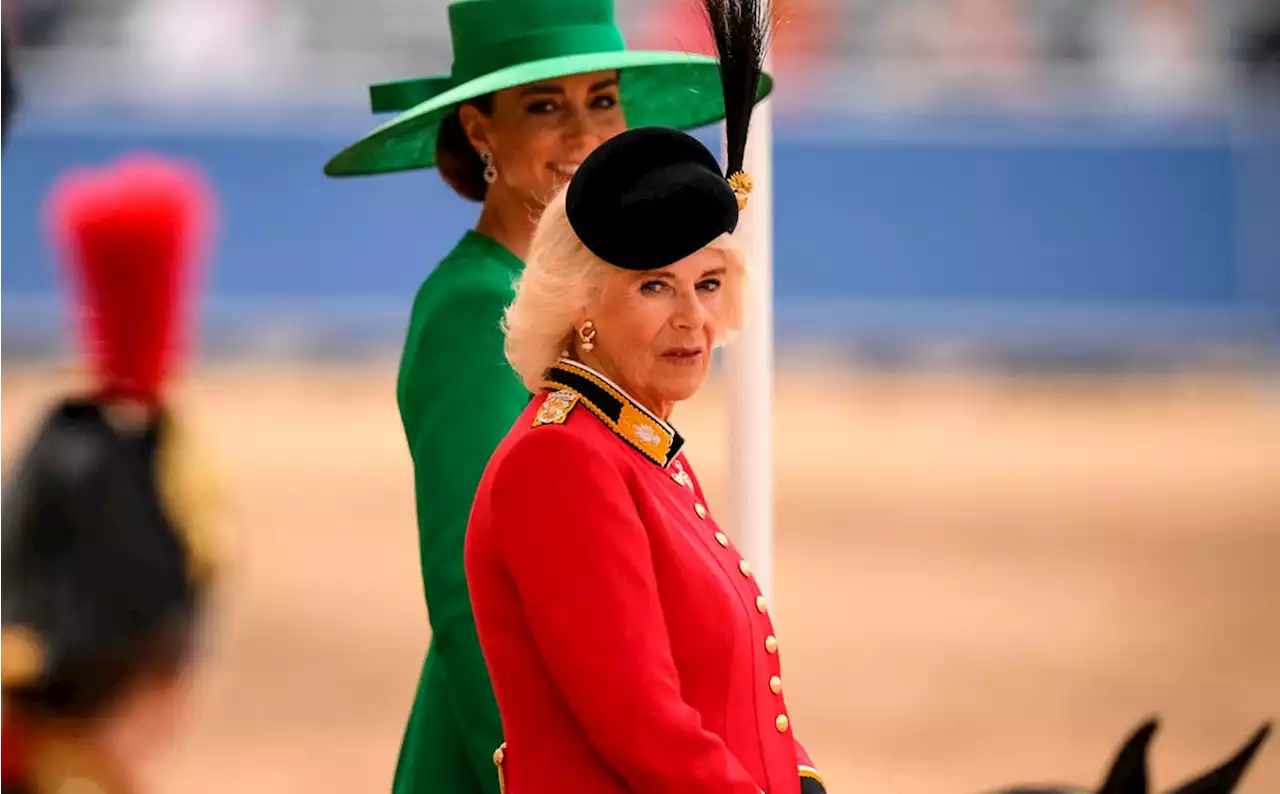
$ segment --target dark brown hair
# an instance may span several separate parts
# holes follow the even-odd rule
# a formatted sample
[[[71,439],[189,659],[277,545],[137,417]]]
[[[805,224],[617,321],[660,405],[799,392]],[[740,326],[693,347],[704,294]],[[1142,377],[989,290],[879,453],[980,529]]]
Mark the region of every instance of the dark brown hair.
[[[488,186],[483,177],[484,163],[469,141],[460,121],[461,104],[441,121],[437,135],[436,148],[436,165],[444,181],[463,198],[477,202],[484,201]],[[473,106],[486,116],[492,114],[494,101],[491,93],[463,103]]]

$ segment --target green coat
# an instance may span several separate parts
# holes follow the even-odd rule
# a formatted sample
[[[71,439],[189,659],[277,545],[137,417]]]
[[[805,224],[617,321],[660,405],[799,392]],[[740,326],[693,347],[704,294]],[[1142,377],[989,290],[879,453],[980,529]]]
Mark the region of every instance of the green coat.
[[[490,456],[531,397],[505,361],[500,319],[514,296],[513,279],[523,267],[522,261],[493,239],[470,230],[423,283],[415,299],[397,381],[398,404],[414,467],[421,564],[432,635],[401,749],[394,781],[394,794],[498,794],[499,788],[493,754],[503,740],[499,714],[477,636],[464,573],[464,537],[474,493]]]

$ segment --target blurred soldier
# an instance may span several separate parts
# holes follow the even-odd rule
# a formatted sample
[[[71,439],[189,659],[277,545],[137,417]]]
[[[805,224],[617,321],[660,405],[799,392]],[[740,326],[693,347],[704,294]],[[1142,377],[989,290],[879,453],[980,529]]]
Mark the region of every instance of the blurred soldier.
[[[2,513],[3,681],[3,793],[92,792],[107,794],[138,791],[143,763],[170,737],[181,703],[211,571],[206,542],[199,530],[199,484],[179,450],[164,388],[185,326],[188,291],[209,230],[210,197],[197,175],[166,161],[134,157],[105,170],[73,173],[56,185],[50,203],[52,225],[65,260],[92,385],[85,393],[65,396],[50,407],[5,488]]]

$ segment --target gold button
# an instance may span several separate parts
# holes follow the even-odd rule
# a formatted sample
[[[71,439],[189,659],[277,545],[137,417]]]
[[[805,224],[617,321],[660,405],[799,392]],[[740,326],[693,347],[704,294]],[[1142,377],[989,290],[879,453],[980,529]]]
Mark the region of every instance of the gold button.
[[[504,762],[506,744],[502,743],[493,753],[493,761],[495,765],[502,766]]]
[[[776,719],[775,722],[776,727],[779,732],[786,732],[789,726],[789,718],[784,714],[779,714]]]
[[[700,503],[695,503],[695,510],[700,518],[706,519],[708,511],[705,506]]]
[[[759,612],[763,614],[768,611],[768,607],[766,599],[762,596],[758,596],[756,599],[756,607]]]
[[[745,559],[741,559],[739,563],[739,568],[741,572],[744,576],[751,576],[751,567]]]
[[[780,677],[774,674],[769,681],[769,689],[775,694],[780,694],[782,689],[782,681]]]
[[[723,547],[727,547],[729,543],[728,537],[722,532],[717,531],[714,536],[717,542]]]
[[[773,634],[766,637],[765,644],[766,651],[771,654],[776,652],[778,647],[778,643],[776,638]]]

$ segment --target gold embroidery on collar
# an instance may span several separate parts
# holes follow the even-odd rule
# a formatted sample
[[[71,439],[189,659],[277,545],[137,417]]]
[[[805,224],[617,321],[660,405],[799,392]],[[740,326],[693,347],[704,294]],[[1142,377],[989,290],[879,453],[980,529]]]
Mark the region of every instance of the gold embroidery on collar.
[[[560,362],[548,372],[547,385],[560,390],[551,396],[567,393],[578,399],[616,434],[651,460],[664,468],[669,464],[675,438],[674,434],[660,423],[624,393],[590,370],[577,366],[572,362]],[[557,367],[588,380],[618,401],[622,408],[616,420],[607,414],[587,396],[581,394],[566,384],[556,379]]]
[[[624,402],[619,420],[615,428],[616,432],[623,433],[644,452],[654,460],[664,465],[670,446],[671,438],[645,414],[629,403]]]

